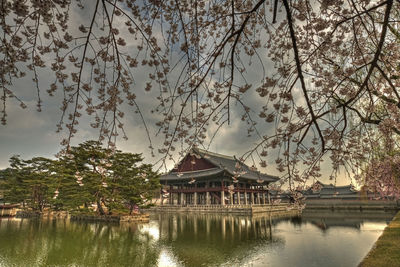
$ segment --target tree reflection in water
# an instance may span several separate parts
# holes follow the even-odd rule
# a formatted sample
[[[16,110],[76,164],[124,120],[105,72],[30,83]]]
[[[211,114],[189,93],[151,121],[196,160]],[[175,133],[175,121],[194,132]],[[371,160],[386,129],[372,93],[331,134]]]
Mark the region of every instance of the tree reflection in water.
[[[17,222],[13,220],[0,220],[0,265],[5,266],[152,266],[156,265],[159,252],[158,246],[154,239],[146,232],[137,231],[138,225],[121,226],[117,224],[82,223],[65,220],[29,220],[25,219]]]

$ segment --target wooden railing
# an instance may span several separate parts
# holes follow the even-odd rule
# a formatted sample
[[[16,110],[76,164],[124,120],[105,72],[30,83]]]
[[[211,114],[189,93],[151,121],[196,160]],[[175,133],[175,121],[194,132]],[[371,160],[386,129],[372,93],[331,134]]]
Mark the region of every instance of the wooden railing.
[[[230,191],[227,187],[223,187],[221,186],[219,187],[210,187],[206,188],[202,187],[184,188],[175,188],[169,189],[171,188],[166,188],[165,190],[170,193],[191,193],[198,192],[196,193],[213,192],[222,192],[220,191],[228,192]],[[235,188],[231,190],[232,192],[237,193],[235,192],[246,193],[266,193],[267,191],[268,190],[259,189],[239,188]]]

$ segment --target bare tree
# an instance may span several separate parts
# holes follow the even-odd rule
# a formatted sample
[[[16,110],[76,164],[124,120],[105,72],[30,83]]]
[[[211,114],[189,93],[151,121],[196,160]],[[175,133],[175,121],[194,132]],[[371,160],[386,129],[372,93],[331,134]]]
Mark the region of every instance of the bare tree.
[[[320,176],[321,160],[329,156],[335,173],[341,165],[357,174],[382,138],[392,138],[400,133],[400,96],[398,90],[400,83],[400,2],[391,0],[383,1],[354,0],[289,0],[175,1],[123,1],[101,0],[87,2],[32,0],[23,2],[2,0],[0,13],[2,30],[1,49],[2,123],[6,122],[6,103],[12,96],[24,107],[24,103],[12,89],[12,81],[24,76],[27,70],[32,73],[37,95],[38,111],[42,105],[38,69],[43,68],[55,76],[47,91],[51,95],[60,89],[64,95],[62,106],[63,114],[58,125],[59,129],[67,128],[68,136],[62,143],[68,148],[71,139],[76,132],[79,119],[84,109],[94,118],[92,126],[99,129],[101,139],[107,138],[111,145],[119,134],[124,135],[121,105],[124,101],[140,111],[136,101],[137,91],[157,90],[159,104],[153,109],[164,117],[157,125],[165,139],[164,146],[158,149],[164,161],[170,158],[179,145],[184,149],[194,145],[207,146],[222,126],[238,119],[231,114],[239,112],[249,134],[259,136],[259,142],[243,156],[243,160],[250,159],[262,167],[266,167],[268,155],[276,156],[276,165],[291,186],[304,185],[308,178]],[[82,24],[72,29],[70,17],[78,8],[87,14]],[[259,106],[255,106],[247,100],[257,94]],[[256,70],[262,81],[251,80],[251,73]],[[273,130],[266,133],[261,130],[265,124],[271,124]],[[144,88],[138,88],[135,81],[146,79]],[[149,77],[136,77],[139,70],[147,73]]]

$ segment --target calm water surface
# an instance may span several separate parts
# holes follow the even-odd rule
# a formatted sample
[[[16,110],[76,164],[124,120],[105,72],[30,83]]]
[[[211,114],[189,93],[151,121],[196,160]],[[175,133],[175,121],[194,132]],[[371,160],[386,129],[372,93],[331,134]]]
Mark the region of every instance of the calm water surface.
[[[370,249],[394,214],[311,212],[305,211],[301,217],[274,218],[264,217],[252,217],[203,214],[173,214],[153,215],[149,224],[111,224],[72,222],[65,220],[32,220],[4,219],[0,220],[0,266],[135,266],[257,266],[356,266]]]

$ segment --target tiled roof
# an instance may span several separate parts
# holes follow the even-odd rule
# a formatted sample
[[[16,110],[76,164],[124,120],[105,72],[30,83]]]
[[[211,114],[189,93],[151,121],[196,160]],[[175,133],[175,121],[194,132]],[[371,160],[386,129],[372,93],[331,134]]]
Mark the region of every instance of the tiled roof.
[[[162,181],[179,180],[184,180],[188,179],[189,180],[193,178],[199,178],[213,176],[224,172],[219,168],[213,168],[211,169],[204,170],[185,172],[180,173],[176,172],[170,172],[161,176],[160,180]]]
[[[351,185],[346,185],[348,186],[333,186],[325,187],[321,188],[320,194],[323,195],[330,195],[335,194],[342,195],[349,194],[353,194],[358,193],[354,190],[353,190]]]
[[[193,148],[189,153],[195,154],[200,156],[215,166],[215,168],[206,170],[187,172],[177,173],[179,172],[170,172],[166,174],[161,176],[160,180],[171,180],[188,179],[192,178],[209,176],[218,174],[224,172],[226,172],[233,176],[238,176],[238,178],[243,178],[251,180],[262,180],[266,182],[274,182],[280,179],[278,177],[265,174],[258,172],[260,171],[252,170],[251,168],[234,157],[224,155],[211,152],[201,149],[197,148]],[[238,163],[240,167],[239,169],[235,168]]]
[[[314,191],[313,192],[311,188],[303,192],[307,196],[320,196],[321,198],[325,198],[331,196],[341,196],[343,197],[347,195],[354,195],[358,194],[358,191],[354,189],[352,185],[338,186],[336,186],[332,184],[324,184],[318,181],[318,182],[321,186],[320,190]]]

